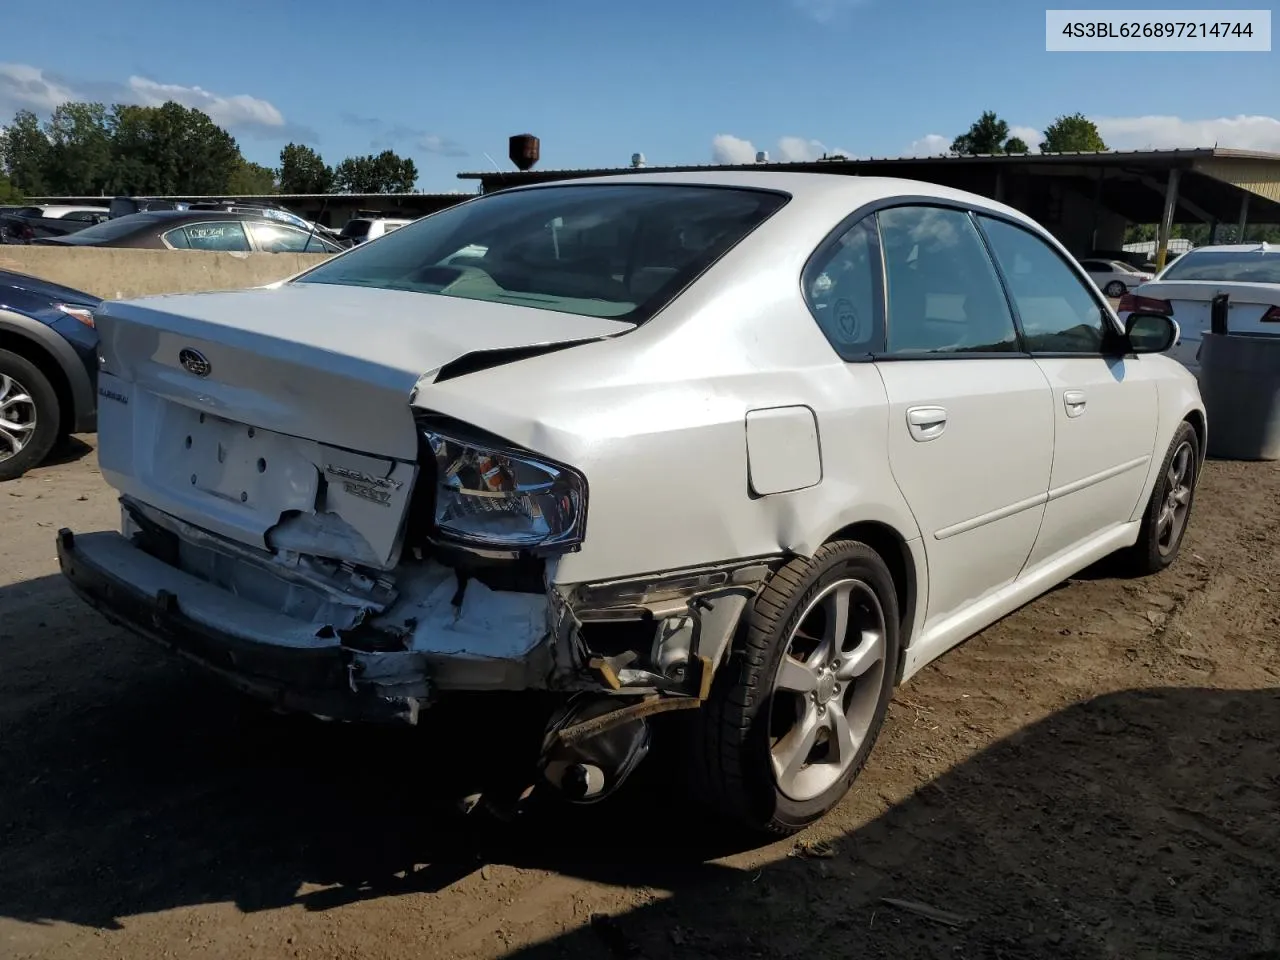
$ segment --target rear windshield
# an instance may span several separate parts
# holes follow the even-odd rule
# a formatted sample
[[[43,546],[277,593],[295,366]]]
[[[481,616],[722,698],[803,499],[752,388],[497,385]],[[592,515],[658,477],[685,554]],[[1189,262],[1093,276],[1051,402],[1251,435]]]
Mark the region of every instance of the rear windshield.
[[[364,237],[368,235],[371,225],[371,221],[362,219],[348,221],[341,231],[340,236],[347,239],[356,239]]]
[[[642,322],[671,300],[679,291],[786,202],[785,194],[747,189],[661,184],[582,184],[501,192],[453,207],[410,224],[324,264],[294,281],[377,287],[526,306],[569,313]]]
[[[1185,254],[1169,267],[1161,280],[1240,281],[1272,283],[1280,284],[1280,252],[1234,251],[1194,251]]]
[[[83,244],[91,244],[110,241],[134,234],[156,219],[145,214],[133,214],[105,221],[68,235],[55,238],[60,243]]]

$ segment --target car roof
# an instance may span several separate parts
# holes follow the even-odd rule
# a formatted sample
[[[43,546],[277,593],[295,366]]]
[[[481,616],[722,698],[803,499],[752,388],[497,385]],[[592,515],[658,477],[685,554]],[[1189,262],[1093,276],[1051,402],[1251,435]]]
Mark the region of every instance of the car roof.
[[[683,172],[655,171],[553,181],[506,189],[503,193],[577,185],[622,184],[655,184],[720,186],[784,192],[797,199],[821,202],[829,201],[848,209],[901,196],[949,201],[997,211],[1011,219],[1038,227],[1035,221],[1011,207],[980,195],[927,182],[897,178],[801,172],[718,170]]]

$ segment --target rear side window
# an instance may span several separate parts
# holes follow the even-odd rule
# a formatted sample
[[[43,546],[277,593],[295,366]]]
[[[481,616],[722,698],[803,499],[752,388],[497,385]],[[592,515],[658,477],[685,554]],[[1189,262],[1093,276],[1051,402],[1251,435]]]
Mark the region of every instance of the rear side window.
[[[982,224],[1016,305],[1028,350],[1034,353],[1100,353],[1103,342],[1105,323],[1100,305],[1081,279],[1052,247],[1029,231],[1000,220],[981,216]]]
[[[880,264],[874,215],[854,225],[828,247],[820,249],[805,271],[804,290],[807,303],[820,328],[838,354],[845,360],[858,359],[884,351],[884,339],[878,307],[879,287],[877,280]]]
[[[1280,284],[1280,253],[1255,251],[1192,251],[1181,257],[1164,272],[1162,280],[1187,280],[1256,282]]]
[[[594,316],[643,322],[787,201],[785,194],[761,190],[657,183],[560,185],[505,191],[476,199],[418,220],[308,272],[294,282],[372,286]]]
[[[888,289],[887,354],[963,354],[1016,352],[1019,348],[1015,324],[997,274],[975,225],[967,212],[937,207],[905,206],[880,211],[878,218]]]
[[[91,245],[96,243],[109,242],[135,234],[154,224],[156,218],[143,214],[131,214],[102,222],[57,239],[62,243]]]
[[[189,224],[181,228],[190,249],[229,252],[247,252],[251,249],[242,224],[238,221],[230,220]]]

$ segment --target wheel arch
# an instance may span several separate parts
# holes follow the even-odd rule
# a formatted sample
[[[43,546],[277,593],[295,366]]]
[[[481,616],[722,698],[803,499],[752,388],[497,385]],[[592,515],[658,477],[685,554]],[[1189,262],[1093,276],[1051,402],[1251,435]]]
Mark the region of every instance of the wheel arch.
[[[60,407],[59,435],[75,432],[78,424],[94,407],[94,396],[91,383],[71,346],[49,327],[24,315],[0,309],[0,348],[22,356],[37,367],[54,388]]]
[[[895,528],[881,521],[860,521],[848,525],[835,532],[827,541],[850,540],[864,543],[878,554],[888,567],[894,582],[898,602],[900,639],[897,664],[895,668],[895,684],[901,682],[907,647],[910,643],[919,597],[919,580],[916,561],[907,539]]]
[[[1193,407],[1183,418],[1183,421],[1189,423],[1196,434],[1200,464],[1203,465],[1207,457],[1207,421],[1204,411]]]

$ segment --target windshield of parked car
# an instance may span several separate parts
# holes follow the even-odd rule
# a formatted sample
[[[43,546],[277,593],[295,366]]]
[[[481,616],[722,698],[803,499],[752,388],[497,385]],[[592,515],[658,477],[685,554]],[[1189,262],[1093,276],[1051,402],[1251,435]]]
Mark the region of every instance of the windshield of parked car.
[[[56,242],[66,244],[92,244],[112,241],[135,233],[146,224],[153,222],[156,218],[143,214],[132,214],[126,216],[108,220],[68,235],[53,238]]]
[[[1167,269],[1161,280],[1242,281],[1247,282],[1280,283],[1280,252],[1245,251],[1195,251],[1185,254]]]
[[[629,183],[542,187],[498,193],[461,204],[413,223],[309,271],[294,282],[368,286],[511,304],[641,323],[787,201],[785,194],[748,189],[690,185]]]

